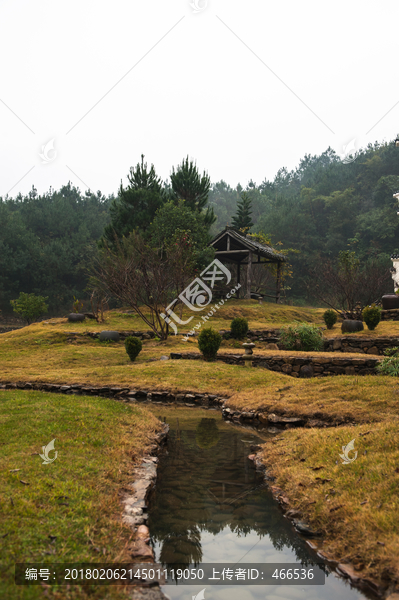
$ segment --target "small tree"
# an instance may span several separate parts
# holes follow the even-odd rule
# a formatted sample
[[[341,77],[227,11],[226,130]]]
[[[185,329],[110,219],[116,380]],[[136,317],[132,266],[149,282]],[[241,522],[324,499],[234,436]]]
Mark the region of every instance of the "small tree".
[[[240,230],[245,233],[254,225],[251,219],[252,209],[252,205],[251,200],[249,196],[246,192],[243,192],[240,199],[237,204],[237,211],[235,215],[232,220],[232,224],[236,229]]]
[[[48,310],[48,306],[46,304],[47,297],[37,296],[34,294],[29,294],[21,292],[18,299],[9,301],[13,307],[13,311],[27,321],[28,325],[36,320],[44,313]]]
[[[128,237],[121,240],[115,239],[116,250],[112,249],[105,243],[104,248],[100,250],[94,260],[91,270],[91,287],[105,296],[110,296],[120,300],[123,304],[131,307],[161,340],[167,339],[169,332],[169,322],[162,316],[166,308],[181,292],[193,278],[194,272],[192,253],[192,249],[187,232],[181,232],[173,238],[173,242],[163,248],[155,247],[137,232],[133,232]],[[177,305],[177,300],[173,310]]]
[[[384,293],[385,287],[390,280],[389,269],[379,256],[373,256],[363,263],[361,263],[355,252],[347,250],[339,253],[338,260],[334,262],[330,260],[324,261],[320,258],[320,267],[310,272],[311,276],[309,280],[309,295],[322,301],[336,311],[345,319],[356,319],[358,311],[357,306],[363,307],[376,301]]]

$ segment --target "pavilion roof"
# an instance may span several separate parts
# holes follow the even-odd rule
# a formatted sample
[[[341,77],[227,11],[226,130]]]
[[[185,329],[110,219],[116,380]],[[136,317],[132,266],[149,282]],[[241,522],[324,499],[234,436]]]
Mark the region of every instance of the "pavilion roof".
[[[266,258],[271,262],[284,262],[288,259],[282,254],[277,252],[270,246],[262,244],[252,238],[245,235],[230,227],[227,227],[213,238],[209,245],[214,248],[216,252],[216,256],[223,257],[235,261],[240,261],[244,259],[246,254],[250,251],[258,256]],[[230,238],[229,251],[227,244],[228,237]]]

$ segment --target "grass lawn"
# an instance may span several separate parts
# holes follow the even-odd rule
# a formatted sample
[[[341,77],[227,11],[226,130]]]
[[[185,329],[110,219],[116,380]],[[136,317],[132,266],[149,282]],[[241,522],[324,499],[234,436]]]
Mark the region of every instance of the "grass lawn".
[[[119,494],[133,479],[131,474],[134,465],[143,454],[160,423],[148,410],[102,398],[58,395],[31,391],[0,391],[0,470],[1,474],[0,497],[0,530],[1,546],[0,597],[9,600],[34,600],[45,597],[43,586],[14,586],[14,562],[108,562],[129,560],[127,548],[133,532],[121,522],[121,507]],[[58,590],[47,590],[51,598],[108,598],[112,592],[112,598],[126,598],[122,590],[114,587],[100,586],[80,590],[76,585],[67,590],[64,586]],[[45,465],[38,454],[53,438],[58,455],[53,463]]]
[[[275,484],[283,489],[292,506],[299,509],[302,517],[314,529],[322,533],[325,541],[321,547],[323,552],[343,563],[350,563],[358,572],[358,577],[367,576],[399,582],[399,445],[398,414],[395,420],[385,419],[380,422],[359,426],[317,430],[289,430],[263,446],[263,460],[271,474],[276,477]],[[357,459],[349,464],[344,464],[339,455],[351,439],[355,439],[355,449],[358,453]],[[354,458],[353,450],[348,456]]]
[[[106,329],[133,330],[148,330],[134,315],[113,311],[108,313],[106,322],[67,323],[65,319],[54,319],[0,335],[1,380],[127,386],[133,389],[141,388],[215,393],[229,397],[228,406],[240,409],[253,409],[292,416],[311,416],[326,422],[339,420],[346,425],[338,428],[291,430],[283,432],[281,441],[267,443],[263,457],[293,506],[298,506],[306,520],[323,533],[327,550],[340,560],[352,562],[362,574],[398,576],[399,471],[398,447],[399,385],[396,379],[382,376],[340,376],[310,379],[297,379],[260,368],[252,369],[228,364],[178,360],[159,361],[160,357],[174,351],[197,351],[196,341],[183,342],[181,337],[172,336],[165,342],[146,340],[136,362],[130,362],[122,343],[102,343],[88,337],[71,338],[71,333]],[[56,436],[62,458],[61,435],[69,434],[73,440],[81,432],[80,444],[72,446],[85,474],[84,449],[92,427],[103,427],[110,419],[97,423],[94,416],[99,405],[107,407],[108,414],[127,422],[131,409],[110,400],[66,396],[56,401],[56,396],[28,393],[0,392],[0,398],[34,398],[40,410],[27,412],[35,403],[25,401],[25,409],[19,409],[14,401],[3,417],[14,421],[15,453],[21,452],[25,459],[10,461],[13,452],[7,452],[7,486],[12,484],[21,495],[34,492],[30,471],[13,475],[9,471],[31,463],[38,472],[56,473],[56,469],[71,469],[60,481],[57,496],[73,496],[74,490],[65,491],[68,482],[76,482],[75,463],[65,467],[61,460],[43,468],[37,456],[25,455],[21,438],[31,436],[30,453],[39,452],[41,447]],[[126,450],[121,453],[121,444],[134,443],[138,454],[146,440],[133,434],[121,438],[121,432],[126,429],[112,426],[95,438],[103,440],[107,434],[114,442],[98,448],[103,469],[101,477],[82,479],[82,485],[101,492],[93,495],[93,501],[99,508],[98,518],[110,523],[110,514],[119,515],[116,494],[129,466],[122,466]],[[247,316],[251,328],[275,328],[297,321],[313,322],[321,326],[324,309],[290,307],[252,301],[234,301],[221,308],[209,323],[216,329],[229,329],[231,319],[238,315]],[[117,559],[110,551],[123,552],[127,539],[115,516],[113,523],[121,537],[112,536],[112,547],[105,539],[112,527],[98,526],[89,536],[108,560]],[[75,538],[72,531],[56,538],[57,561],[73,555],[69,540],[82,540],[76,555],[81,559],[89,553],[93,561],[95,550],[82,528]],[[33,531],[41,535],[42,545],[17,543],[24,558],[25,547],[37,552],[54,548],[46,536],[55,534],[47,526],[42,529],[35,523]],[[72,431],[59,434],[55,425],[64,421],[51,417],[58,408],[63,411],[79,411],[70,419],[68,415],[65,422],[77,419],[78,428],[65,426]],[[353,439],[359,455],[353,463],[343,466],[340,457],[341,447]],[[375,332],[365,331],[363,335],[399,335],[399,323],[380,323]],[[60,529],[74,525],[62,525],[69,511],[74,510],[72,502],[69,507],[53,505],[60,518]],[[241,342],[223,342],[222,351],[242,353]],[[93,419],[81,419],[85,426],[80,430],[81,403],[97,408],[86,411]],[[154,428],[154,421],[143,411],[140,418],[147,419],[145,427]],[[11,511],[8,492],[1,496],[7,510]],[[337,324],[331,332],[323,331],[328,335],[341,334]],[[44,500],[39,500],[35,514],[39,514]],[[35,426],[26,431],[27,424],[35,420]],[[31,486],[24,486],[18,479],[26,479]],[[13,544],[14,537],[9,535],[4,540]],[[261,344],[257,344],[256,352],[263,352]],[[108,476],[115,485],[107,487]],[[42,521],[50,516],[45,510]],[[46,420],[40,411],[48,411]]]

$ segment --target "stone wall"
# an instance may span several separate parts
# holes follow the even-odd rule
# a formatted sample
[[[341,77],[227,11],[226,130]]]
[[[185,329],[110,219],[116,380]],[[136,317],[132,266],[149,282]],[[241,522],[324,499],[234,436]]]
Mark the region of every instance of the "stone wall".
[[[202,394],[198,393],[182,392],[175,394],[165,390],[160,390],[154,391],[146,389],[132,389],[128,387],[118,387],[106,386],[96,387],[78,384],[73,384],[69,385],[34,382],[1,382],[0,389],[14,389],[35,390],[73,395],[91,395],[96,396],[109,397],[126,402],[133,401],[143,401],[175,403],[175,402],[183,404],[187,406],[218,407],[224,403],[227,399],[211,394]]]
[[[295,377],[318,377],[340,375],[372,375],[377,374],[376,366],[381,361],[377,358],[363,357],[356,358],[350,357],[338,357],[308,356],[304,357],[288,356],[257,356],[255,353],[252,358],[252,367],[260,367],[279,372]],[[244,365],[243,355],[221,354],[217,354],[217,360],[229,364],[240,365]],[[170,359],[179,359],[202,360],[202,355],[194,353],[171,353]]]
[[[385,349],[399,346],[399,337],[387,337],[369,338],[351,335],[346,336],[333,338],[324,340],[324,351],[331,352],[346,352],[379,355],[383,355]]]
[[[399,321],[399,309],[391,309],[389,310],[382,310],[381,313],[381,320],[384,321],[391,320],[395,321]]]

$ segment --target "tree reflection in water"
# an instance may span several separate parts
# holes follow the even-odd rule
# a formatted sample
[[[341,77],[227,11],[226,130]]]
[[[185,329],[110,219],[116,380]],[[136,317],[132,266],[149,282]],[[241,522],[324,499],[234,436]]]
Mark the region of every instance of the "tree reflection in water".
[[[293,550],[299,563],[310,564],[309,551],[304,541],[295,534],[289,521],[283,517],[279,507],[265,487],[263,476],[255,471],[252,463],[248,460],[249,446],[241,440],[244,434],[234,429],[219,431],[217,419],[203,418],[192,428],[186,431],[177,418],[170,422],[172,428],[175,423],[175,429],[171,429],[166,454],[160,460],[156,489],[150,501],[149,524],[153,545],[160,544],[160,556],[156,558],[164,565],[182,568],[202,562],[201,531],[216,535],[227,527],[238,536],[245,536],[254,531],[260,538],[267,536],[277,551],[287,547]]]

